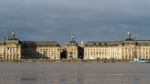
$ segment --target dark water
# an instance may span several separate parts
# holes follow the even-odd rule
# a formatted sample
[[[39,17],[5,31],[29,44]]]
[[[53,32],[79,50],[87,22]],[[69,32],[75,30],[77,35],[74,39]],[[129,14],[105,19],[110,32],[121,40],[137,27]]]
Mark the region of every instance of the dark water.
[[[150,84],[150,64],[108,64],[88,63],[80,64],[82,63],[74,64],[57,64],[52,63],[50,64],[0,64],[0,84]]]

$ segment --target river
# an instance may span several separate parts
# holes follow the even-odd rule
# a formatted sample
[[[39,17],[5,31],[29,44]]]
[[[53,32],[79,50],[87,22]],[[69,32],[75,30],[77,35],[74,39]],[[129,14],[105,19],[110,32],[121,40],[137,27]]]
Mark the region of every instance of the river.
[[[108,63],[51,63],[43,64],[37,63],[39,64],[0,64],[0,84],[150,84],[150,64],[133,64],[127,63],[123,64],[119,63],[114,64]]]

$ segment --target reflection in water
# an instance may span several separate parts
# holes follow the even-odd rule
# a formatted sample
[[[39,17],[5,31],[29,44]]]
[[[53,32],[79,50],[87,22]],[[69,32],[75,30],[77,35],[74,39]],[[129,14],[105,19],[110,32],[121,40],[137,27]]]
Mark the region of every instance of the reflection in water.
[[[20,78],[21,84],[37,84],[37,78],[36,74],[32,73],[24,73],[20,75]]]
[[[59,77],[58,81],[60,82],[58,83],[65,84],[66,84],[67,78],[66,74],[62,73],[58,75],[60,76],[57,77]]]
[[[5,73],[7,74],[0,73],[0,84],[20,84],[20,77],[19,79],[18,75],[13,74],[9,74]]]
[[[82,74],[76,73],[53,73],[49,74],[49,73],[41,75],[37,74],[39,73],[29,74],[20,74],[14,73],[16,74],[12,74],[8,73],[10,74],[1,74],[0,77],[0,84],[43,84],[41,83],[46,84],[100,84],[98,83],[107,84],[141,84],[145,83],[149,84],[150,82],[149,77],[150,79],[150,75],[144,74],[135,75],[131,74],[122,74],[122,75],[107,73],[108,74],[88,73],[83,73],[85,74],[81,73]]]
[[[131,64],[125,65],[119,65],[119,67],[116,71],[116,65],[118,68],[118,64],[112,65],[100,64],[101,65],[94,64],[94,66],[92,65],[85,65],[87,64],[81,65],[74,65],[76,64],[65,65],[65,64],[60,66],[59,64],[55,64],[45,65],[43,64],[35,66],[33,65],[28,65],[28,64],[23,67],[19,65],[12,65],[16,68],[11,67],[11,69],[9,64],[7,65],[0,64],[1,69],[0,70],[0,84],[150,84],[150,70],[149,65],[143,66],[145,65],[129,65]],[[115,68],[107,68],[111,66],[114,66]],[[120,68],[125,68],[123,69],[118,70]],[[43,67],[38,67],[41,66]],[[142,70],[141,68],[142,66]],[[16,69],[17,67],[17,71]]]

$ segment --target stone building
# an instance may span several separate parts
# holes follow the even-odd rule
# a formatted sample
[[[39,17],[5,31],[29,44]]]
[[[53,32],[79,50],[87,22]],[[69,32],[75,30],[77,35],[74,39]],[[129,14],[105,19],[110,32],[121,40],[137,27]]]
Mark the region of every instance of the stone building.
[[[22,58],[25,59],[60,59],[60,55],[61,51],[60,52],[61,46],[56,42],[46,42],[42,41],[44,42],[38,41],[40,42],[36,41],[22,41]]]
[[[10,60],[13,59],[21,59],[21,46],[20,41],[16,38],[15,33],[12,33],[12,34],[8,36],[8,38],[3,41],[0,41],[0,59]]]
[[[118,41],[102,42],[89,42],[85,43],[84,48],[84,59],[108,59],[125,60],[133,60],[135,58],[150,59],[150,41],[148,40],[136,40],[132,38],[130,33],[128,33],[128,38],[123,41]]]
[[[15,33],[10,34],[12,35],[8,35],[8,38],[6,40],[2,41],[0,41],[0,59],[12,60],[17,59],[60,59],[61,47],[57,42],[52,42],[48,41],[50,42],[42,41],[44,42],[40,41],[41,42],[35,41],[20,41],[16,38]]]
[[[58,42],[50,41],[46,42],[46,41],[19,41],[13,32],[12,34],[8,35],[7,39],[0,41],[0,59],[8,60],[21,59],[53,59],[51,60],[60,59],[83,59],[87,60],[91,59],[92,60],[101,59],[101,60],[105,59],[124,60],[133,60],[134,58],[149,59],[150,59],[150,40],[137,40],[133,39],[130,33],[128,33],[128,37],[125,40],[121,41],[113,41],[101,42],[91,41],[84,44],[82,41],[80,46],[75,40],[73,35],[72,37],[71,35],[71,39],[69,42],[65,43],[65,46],[62,46],[57,43]]]
[[[65,47],[67,59],[78,59],[79,57],[78,58],[79,54],[79,47],[77,43],[74,39],[74,36],[71,36],[71,40],[65,44]]]

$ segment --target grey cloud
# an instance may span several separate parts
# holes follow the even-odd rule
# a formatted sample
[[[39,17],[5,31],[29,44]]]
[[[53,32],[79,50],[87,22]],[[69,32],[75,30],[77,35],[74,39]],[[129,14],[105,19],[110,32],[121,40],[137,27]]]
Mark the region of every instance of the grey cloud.
[[[20,38],[24,40],[56,40],[60,42],[68,41],[71,34],[73,34],[77,37],[78,41],[85,40],[85,41],[96,40],[121,40],[125,38],[126,37],[126,33],[129,31],[133,32],[135,37],[142,39],[150,39],[149,34],[148,34],[150,30],[149,28],[150,14],[149,7],[150,9],[150,1],[146,0],[145,1],[139,0],[84,0],[1,0],[0,3],[0,38],[3,38],[5,34],[9,31],[15,31]]]

